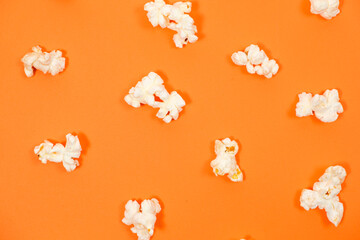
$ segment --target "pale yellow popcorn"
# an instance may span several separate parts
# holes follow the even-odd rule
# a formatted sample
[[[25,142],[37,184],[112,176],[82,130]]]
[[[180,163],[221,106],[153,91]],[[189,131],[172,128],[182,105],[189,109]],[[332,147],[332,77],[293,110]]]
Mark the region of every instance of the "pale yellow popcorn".
[[[62,162],[65,169],[69,172],[73,171],[79,164],[78,160],[74,159],[79,158],[82,150],[78,137],[71,134],[67,134],[66,137],[67,141],[65,147],[62,144],[58,143],[54,145],[50,142],[46,140],[41,145],[34,147],[34,151],[38,156],[40,161],[45,164],[49,161],[58,163]]]
[[[231,57],[232,61],[237,65],[242,66],[246,66],[247,71],[251,74],[256,74],[265,76],[266,78],[270,78],[278,72],[279,66],[274,59],[269,59],[263,50],[260,50],[259,46],[252,44],[246,48],[244,52],[240,51],[233,53]]]
[[[50,52],[51,53],[43,52],[39,46],[36,46],[32,48],[33,52],[26,54],[22,59],[23,64],[24,62],[24,70],[27,77],[32,77],[34,73],[34,68],[39,70],[46,74],[47,73],[49,72],[53,76],[63,71],[65,67],[65,59],[66,58],[62,57],[62,52],[58,50],[56,52],[55,50]]]
[[[215,145],[215,152],[217,156],[210,164],[216,176],[220,175],[221,176],[227,175],[230,180],[234,182],[238,182],[243,181],[243,174],[238,165],[237,164],[235,156],[239,149],[238,145],[236,141],[232,141],[228,138],[221,140],[216,140]]]
[[[314,209],[318,207],[320,209],[325,209],[328,218],[330,222],[337,226],[341,222],[343,215],[344,208],[337,195],[341,192],[341,186],[346,176],[346,172],[344,168],[340,166],[332,166],[327,168],[325,172],[313,186],[313,190],[305,189],[302,192],[300,199],[300,204],[305,210]]]
[[[153,236],[155,224],[157,219],[156,216],[161,210],[161,207],[157,199],[154,198],[150,200],[144,200],[141,204],[141,210],[139,203],[136,201],[129,200],[125,207],[124,217],[122,222],[127,225],[134,225],[131,229],[132,232],[137,234],[139,240],[149,240]]]

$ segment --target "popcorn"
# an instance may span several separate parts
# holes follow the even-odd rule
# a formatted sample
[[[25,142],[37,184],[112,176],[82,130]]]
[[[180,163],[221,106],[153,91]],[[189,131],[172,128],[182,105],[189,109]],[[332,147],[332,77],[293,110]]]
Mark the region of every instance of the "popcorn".
[[[326,19],[331,19],[340,13],[339,6],[339,0],[310,0],[311,4],[311,13],[315,14],[319,14]]]
[[[238,182],[243,181],[243,174],[236,162],[235,156],[239,149],[238,145],[236,141],[232,141],[228,138],[221,140],[215,140],[215,152],[217,156],[216,159],[211,162],[211,166],[216,176],[223,176],[227,174],[229,179],[234,182]]]
[[[233,62],[237,65],[244,66],[246,66],[247,71],[251,74],[255,74],[262,75],[268,78],[270,78],[277,73],[279,69],[279,65],[277,64],[275,60],[271,59],[271,61],[267,56],[264,51],[260,49],[257,45],[256,45],[251,44],[253,45],[251,45],[245,49],[245,52],[240,51],[233,53],[231,57]]]
[[[337,120],[339,114],[343,112],[343,108],[341,103],[339,101],[339,97],[338,90],[335,89],[331,90],[326,90],[323,95],[316,94],[313,98],[311,93],[306,93],[304,92],[298,95],[299,97],[299,101],[296,106],[296,116],[301,117],[312,115],[314,111],[316,117],[320,120],[324,122],[333,122]]]
[[[154,108],[160,108],[156,116],[163,119],[164,122],[169,123],[173,120],[177,120],[182,109],[186,103],[178,93],[174,91],[169,94],[165,88],[163,84],[164,83],[160,76],[154,72],[150,72],[149,75],[143,78],[142,81],[138,82],[136,86],[130,89],[129,94],[125,97],[125,101],[130,105],[136,108],[140,107],[142,104],[146,104]],[[156,95],[162,102],[154,100]]]
[[[148,12],[147,15],[148,18],[153,27],[159,26],[162,28],[168,28],[177,32],[173,37],[176,47],[181,48],[188,43],[197,42],[198,38],[195,34],[197,33],[197,29],[192,18],[186,13],[190,13],[192,5],[190,2],[178,2],[171,5],[167,4],[162,0],[155,0],[152,2],[145,3],[144,10]]]
[[[340,193],[341,189],[341,184],[343,183],[346,176],[346,172],[344,168],[340,166],[332,166],[327,168],[325,172],[313,186],[313,190],[303,189],[300,199],[300,204],[305,210],[314,209],[318,207],[320,209],[325,209],[328,218],[330,222],[337,226],[341,221],[343,214],[344,209],[343,205],[339,200],[338,194]]]
[[[139,240],[149,240],[153,236],[155,223],[157,218],[156,219],[156,215],[161,211],[161,207],[157,199],[154,198],[150,200],[144,200],[141,204],[141,212],[140,209],[140,204],[136,201],[129,200],[125,206],[124,218],[123,218],[122,222],[127,225],[134,225],[131,229],[132,232],[137,234]]]
[[[130,105],[136,108],[140,107],[140,104],[146,104],[152,106],[156,105],[155,104],[155,98],[154,94],[159,94],[165,90],[165,88],[163,84],[164,83],[160,76],[153,72],[150,72],[149,74],[142,79],[142,81],[138,82],[136,86],[130,89],[129,94],[125,97],[125,101]]]
[[[79,158],[82,150],[78,137],[71,134],[67,134],[66,137],[67,141],[65,147],[62,144],[58,143],[55,146],[50,142],[46,140],[38,146],[34,147],[34,151],[38,156],[40,161],[46,165],[47,161],[59,163],[62,162],[64,167],[65,167],[66,171],[70,172],[74,170],[78,165],[79,167],[79,162],[73,158]]]
[[[156,116],[159,118],[162,118],[164,122],[169,123],[173,120],[177,120],[180,112],[182,111],[182,107],[186,106],[185,105],[185,102],[181,97],[176,91],[173,91],[170,95],[167,93],[168,97],[164,98],[164,102],[161,102],[157,104],[160,109],[159,110]]]
[[[37,69],[45,73],[45,74],[49,72],[53,76],[63,71],[65,67],[65,59],[66,58],[62,57],[62,52],[58,50],[56,52],[55,50],[50,52],[51,53],[43,52],[39,46],[36,46],[32,48],[33,52],[27,54],[23,57],[21,61],[24,63],[24,67],[25,73],[27,77],[32,77],[34,73],[34,69],[33,68]]]

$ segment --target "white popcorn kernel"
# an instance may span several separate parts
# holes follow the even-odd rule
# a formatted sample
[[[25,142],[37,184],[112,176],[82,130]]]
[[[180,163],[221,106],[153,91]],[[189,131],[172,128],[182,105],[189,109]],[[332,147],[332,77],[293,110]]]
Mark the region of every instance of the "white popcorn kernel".
[[[153,72],[150,72],[147,77],[146,75],[140,82],[138,82],[136,86],[130,89],[129,94],[125,97],[125,101],[130,105],[134,107],[140,107],[140,104],[146,104],[152,106],[154,106],[155,102],[155,98],[154,94],[162,92],[165,89],[163,83],[164,83],[160,76]]]
[[[325,209],[328,218],[330,222],[337,226],[341,221],[343,214],[344,209],[343,205],[339,200],[338,194],[340,193],[341,189],[341,185],[345,179],[346,175],[346,171],[343,167],[339,166],[332,166],[327,168],[325,172],[313,186],[313,190],[305,189],[302,192],[300,199],[300,204],[305,210],[314,209],[318,207],[320,209]]]
[[[310,0],[311,6],[311,13],[315,14],[319,14],[324,18],[329,20],[336,16],[336,15],[340,13],[339,6],[339,0]]]
[[[312,94],[303,92],[304,93],[302,93],[298,95],[299,99],[299,101],[296,105],[296,116],[301,117],[312,115],[313,115],[313,111],[311,102],[312,98]]]
[[[163,85],[163,81],[159,75],[153,72],[152,71],[149,75],[143,78],[142,81],[138,82],[136,86],[130,89],[129,94],[125,97],[125,101],[130,105],[136,108],[140,107],[142,104],[146,104],[154,108],[160,108],[156,116],[163,119],[164,122],[169,123],[173,120],[177,120],[182,109],[186,104],[182,97],[174,90],[170,95]],[[156,101],[154,96],[159,97],[161,101]]]
[[[62,144],[58,143],[54,145],[50,142],[46,140],[41,145],[34,147],[34,151],[38,156],[40,161],[45,164],[49,161],[58,163],[62,162],[65,169],[69,172],[73,171],[79,164],[78,160],[73,159],[75,158],[79,158],[82,150],[78,137],[71,134],[67,134],[66,137],[67,141],[65,147]]]
[[[246,66],[247,71],[251,74],[256,74],[265,76],[266,78],[270,78],[274,76],[279,70],[279,66],[274,59],[269,59],[265,52],[256,45],[252,44],[246,48],[244,52],[240,51],[233,53],[231,57],[232,61],[237,65]]]
[[[65,59],[66,58],[62,57],[62,52],[58,50],[56,52],[55,50],[50,52],[51,53],[43,52],[39,46],[36,46],[32,48],[33,52],[27,54],[23,57],[21,61],[24,63],[24,70],[27,77],[32,77],[34,73],[34,68],[39,70],[46,74],[47,73],[49,72],[53,76],[63,71],[65,67]]]
[[[231,57],[232,61],[237,65],[243,66],[246,65],[248,60],[247,57],[246,53],[242,52],[243,51],[240,51],[233,53]]]
[[[162,28],[168,28],[177,32],[173,37],[174,42],[177,48],[181,48],[188,43],[193,43],[197,41],[198,37],[196,36],[197,30],[196,26],[194,24],[194,20],[187,14],[191,12],[192,3],[188,2],[179,2],[172,4],[174,5],[167,4],[162,0],[154,0],[153,2],[149,2],[145,4],[144,9],[147,13],[147,16],[153,27],[159,26]]]
[[[337,120],[339,114],[343,112],[343,108],[341,103],[339,102],[340,98],[339,97],[338,90],[335,89],[331,90],[326,90],[323,95],[316,94],[313,98],[312,94],[304,92],[298,95],[299,97],[299,101],[296,106],[296,116],[301,117],[312,115],[314,111],[316,117],[323,122],[333,122]]]
[[[217,175],[223,176],[227,174],[229,179],[234,182],[238,182],[243,181],[243,174],[238,165],[237,164],[235,156],[239,149],[238,144],[233,139],[233,141],[228,138],[221,140],[215,140],[215,152],[217,156],[210,164],[213,169],[214,175],[219,176]]]
[[[150,200],[144,200],[141,204],[141,210],[139,203],[136,201],[129,200],[125,206],[124,218],[123,218],[122,222],[128,226],[133,225],[131,229],[132,232],[137,234],[139,240],[149,240],[153,236],[156,219],[156,215],[161,211],[161,207],[157,199],[154,198]]]
[[[156,0],[153,2],[145,3],[144,10],[148,12],[147,15],[149,20],[153,26],[154,27],[158,26],[158,25],[163,28],[167,27],[169,21],[167,17],[166,17],[169,13],[169,8],[166,8],[166,5],[164,1],[162,0]]]
[[[182,111],[182,107],[186,106],[185,105],[185,102],[179,94],[175,91],[173,91],[166,99],[160,98],[164,100],[164,102],[159,102],[158,104],[159,110],[156,116],[159,118],[162,118],[164,122],[169,123],[173,120],[177,120],[180,112]]]

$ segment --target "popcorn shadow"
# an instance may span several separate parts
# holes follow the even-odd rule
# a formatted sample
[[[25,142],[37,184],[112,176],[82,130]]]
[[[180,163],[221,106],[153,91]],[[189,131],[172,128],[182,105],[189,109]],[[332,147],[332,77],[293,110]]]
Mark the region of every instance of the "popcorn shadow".
[[[192,1],[192,8],[190,13],[189,14],[194,20],[196,28],[197,26],[197,31],[198,31],[196,35],[200,38],[198,39],[204,39],[205,37],[205,36],[202,29],[203,29],[203,15],[199,13],[199,6],[198,1]]]
[[[271,50],[267,48],[264,44],[260,43],[257,43],[257,44],[260,48],[260,50],[263,50],[269,58],[269,59],[273,59],[277,61],[276,62],[279,66],[280,67],[281,67],[279,63],[278,62],[277,58],[274,58],[271,53]]]
[[[78,136],[81,146],[82,149],[81,154],[78,160],[80,165],[76,168],[80,168],[82,167],[83,159],[83,155],[87,155],[87,153],[88,149],[91,145],[88,139],[84,133],[83,132],[79,132],[77,135]],[[76,134],[73,133],[73,135],[76,135]]]
[[[63,71],[58,74],[60,74],[64,72],[65,72],[65,70],[69,67],[70,63],[70,61],[69,57],[66,56],[68,55],[66,50],[62,49],[58,49],[62,52],[62,57],[66,58],[65,59],[65,67]]]
[[[135,15],[137,16],[137,20],[139,24],[140,27],[143,28],[149,29],[154,28],[150,22],[149,21],[147,16],[147,12],[144,9],[144,5],[140,6],[135,9]]]
[[[240,239],[251,240],[255,240],[249,235],[247,235],[241,238]],[[231,240],[239,240],[239,238],[237,236],[236,238],[232,238]]]
[[[164,217],[165,219],[164,212],[165,206],[163,202],[159,196],[154,196],[151,198],[156,198],[159,202],[161,207],[161,211],[155,216],[157,217],[156,224],[156,228],[160,229],[164,229],[166,225],[165,224]]]
[[[296,119],[294,118],[299,118],[297,117],[296,116],[296,106],[298,102],[299,101],[297,95],[296,98],[294,100],[291,104],[289,109],[287,113],[288,117],[292,118]]]
[[[310,1],[300,1],[301,6],[300,7],[301,10],[303,14],[309,16],[313,15],[310,10],[311,9],[311,5]]]

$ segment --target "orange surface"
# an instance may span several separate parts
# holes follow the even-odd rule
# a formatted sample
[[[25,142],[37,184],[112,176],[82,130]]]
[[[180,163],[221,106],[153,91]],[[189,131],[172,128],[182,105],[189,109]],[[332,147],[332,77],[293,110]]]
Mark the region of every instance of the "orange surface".
[[[13,0],[0,2],[0,70],[1,74],[0,87],[0,239],[13,240],[137,239],[128,227],[121,223],[126,200],[158,197],[163,207],[155,231],[154,240],[202,239],[217,240],[236,240],[248,235],[251,240],[360,239],[360,171],[359,124],[360,120],[359,41],[360,2],[356,0],[341,1],[341,14],[329,22],[309,12],[310,4],[305,0],[248,0],[244,1],[194,0],[192,13],[199,30],[199,41],[177,50],[172,41],[173,31],[152,27],[143,10],[144,0],[46,0]],[[155,117],[156,110],[146,106],[136,110],[122,101],[128,90],[151,71],[155,71],[162,76],[168,89],[180,91],[187,104],[179,119],[168,125]],[[307,212],[299,206],[300,190],[311,186],[329,165],[342,164],[349,173],[339,197],[345,206],[344,218],[337,229],[328,221],[324,211],[314,210]],[[319,93],[332,88],[338,88],[345,111],[335,123],[325,124],[313,117],[297,118],[294,111],[298,93],[304,91]],[[63,143],[68,132],[78,134],[84,149],[80,167],[70,174],[60,164],[50,163],[43,165],[33,152],[33,148],[45,139]],[[245,175],[244,183],[232,183],[225,177],[215,177],[209,165],[215,154],[213,150],[215,139],[231,137],[240,142],[241,148],[237,158]],[[67,57],[67,69],[56,77],[37,72],[33,78],[26,78],[20,60],[37,43],[47,50],[62,49]],[[270,57],[277,59],[281,67],[279,72],[272,80],[249,74],[243,68],[232,64],[230,57],[234,51],[242,50],[251,43],[261,44]]]

